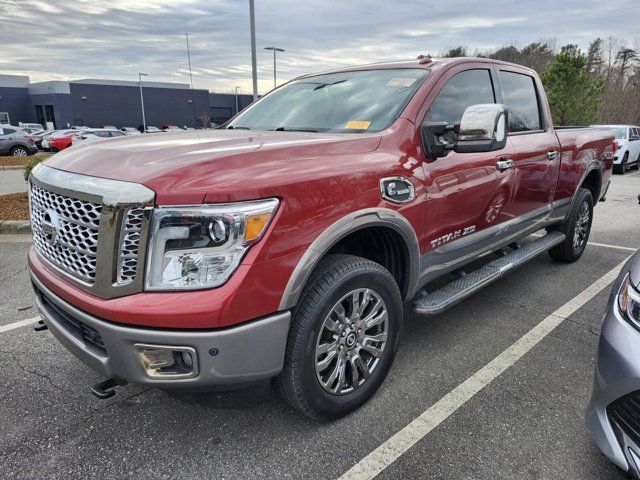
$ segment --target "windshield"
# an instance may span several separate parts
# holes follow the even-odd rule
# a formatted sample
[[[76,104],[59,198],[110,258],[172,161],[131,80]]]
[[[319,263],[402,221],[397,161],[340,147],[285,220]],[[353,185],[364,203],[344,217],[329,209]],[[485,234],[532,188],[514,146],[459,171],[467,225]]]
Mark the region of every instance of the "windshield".
[[[380,131],[390,126],[400,113],[429,73],[424,69],[392,69],[388,70],[354,71],[314,76],[291,82],[274,91],[249,108],[230,123],[227,128],[238,128],[264,130],[280,130],[359,133]]]

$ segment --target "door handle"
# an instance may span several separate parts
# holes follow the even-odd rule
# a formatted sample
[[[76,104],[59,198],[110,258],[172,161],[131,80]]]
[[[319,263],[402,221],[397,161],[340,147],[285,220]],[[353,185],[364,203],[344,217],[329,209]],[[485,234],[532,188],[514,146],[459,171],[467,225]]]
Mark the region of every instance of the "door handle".
[[[501,160],[496,163],[496,169],[499,171],[504,171],[508,169],[512,169],[514,168],[514,164],[513,160]]]
[[[547,152],[547,160],[551,161],[556,159],[558,155],[558,152],[554,150],[551,150]]]

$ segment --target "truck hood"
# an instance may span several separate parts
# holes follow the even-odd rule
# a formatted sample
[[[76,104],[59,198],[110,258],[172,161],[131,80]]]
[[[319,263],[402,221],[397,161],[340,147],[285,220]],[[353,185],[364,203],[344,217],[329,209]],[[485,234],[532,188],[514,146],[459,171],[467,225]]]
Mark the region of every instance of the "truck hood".
[[[299,132],[255,131],[221,129],[147,134],[88,143],[72,147],[54,155],[47,162],[47,166],[70,172],[143,184],[156,192],[156,202],[161,205],[202,203],[210,192],[214,192],[215,201],[226,201],[255,198],[265,195],[263,190],[272,188],[310,168],[317,169],[318,163],[329,159],[346,158],[375,150],[380,142],[380,134],[346,134]]]

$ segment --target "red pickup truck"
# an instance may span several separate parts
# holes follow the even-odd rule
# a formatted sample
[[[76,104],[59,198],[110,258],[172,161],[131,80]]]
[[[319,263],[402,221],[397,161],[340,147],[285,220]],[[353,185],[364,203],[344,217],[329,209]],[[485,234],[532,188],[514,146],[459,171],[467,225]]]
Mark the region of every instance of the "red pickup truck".
[[[29,254],[31,277],[44,324],[70,351],[108,379],[92,388],[96,396],[109,397],[119,383],[132,382],[166,389],[240,385],[274,377],[277,388],[291,405],[316,419],[331,419],[345,414],[365,402],[385,380],[399,343],[404,307],[425,315],[438,314],[543,251],[562,262],[574,262],[582,255],[589,236],[594,204],[605,196],[612,169],[614,138],[607,128],[554,129],[543,87],[534,71],[518,66],[485,59],[462,58],[368,65],[300,77],[272,91],[220,129],[108,140],[63,151],[34,169],[30,179],[30,199],[34,245]],[[544,229],[543,237],[530,235]]]

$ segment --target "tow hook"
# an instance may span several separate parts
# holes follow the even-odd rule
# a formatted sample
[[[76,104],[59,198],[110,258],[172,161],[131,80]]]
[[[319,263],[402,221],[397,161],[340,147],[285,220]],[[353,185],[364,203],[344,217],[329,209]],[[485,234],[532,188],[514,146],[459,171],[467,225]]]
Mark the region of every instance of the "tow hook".
[[[41,331],[48,330],[48,326],[47,326],[42,318],[32,324],[34,331]]]
[[[97,398],[102,399],[107,399],[115,395],[116,391],[115,390],[116,387],[126,385],[127,382],[125,382],[113,379],[107,379],[91,387],[91,391]]]

